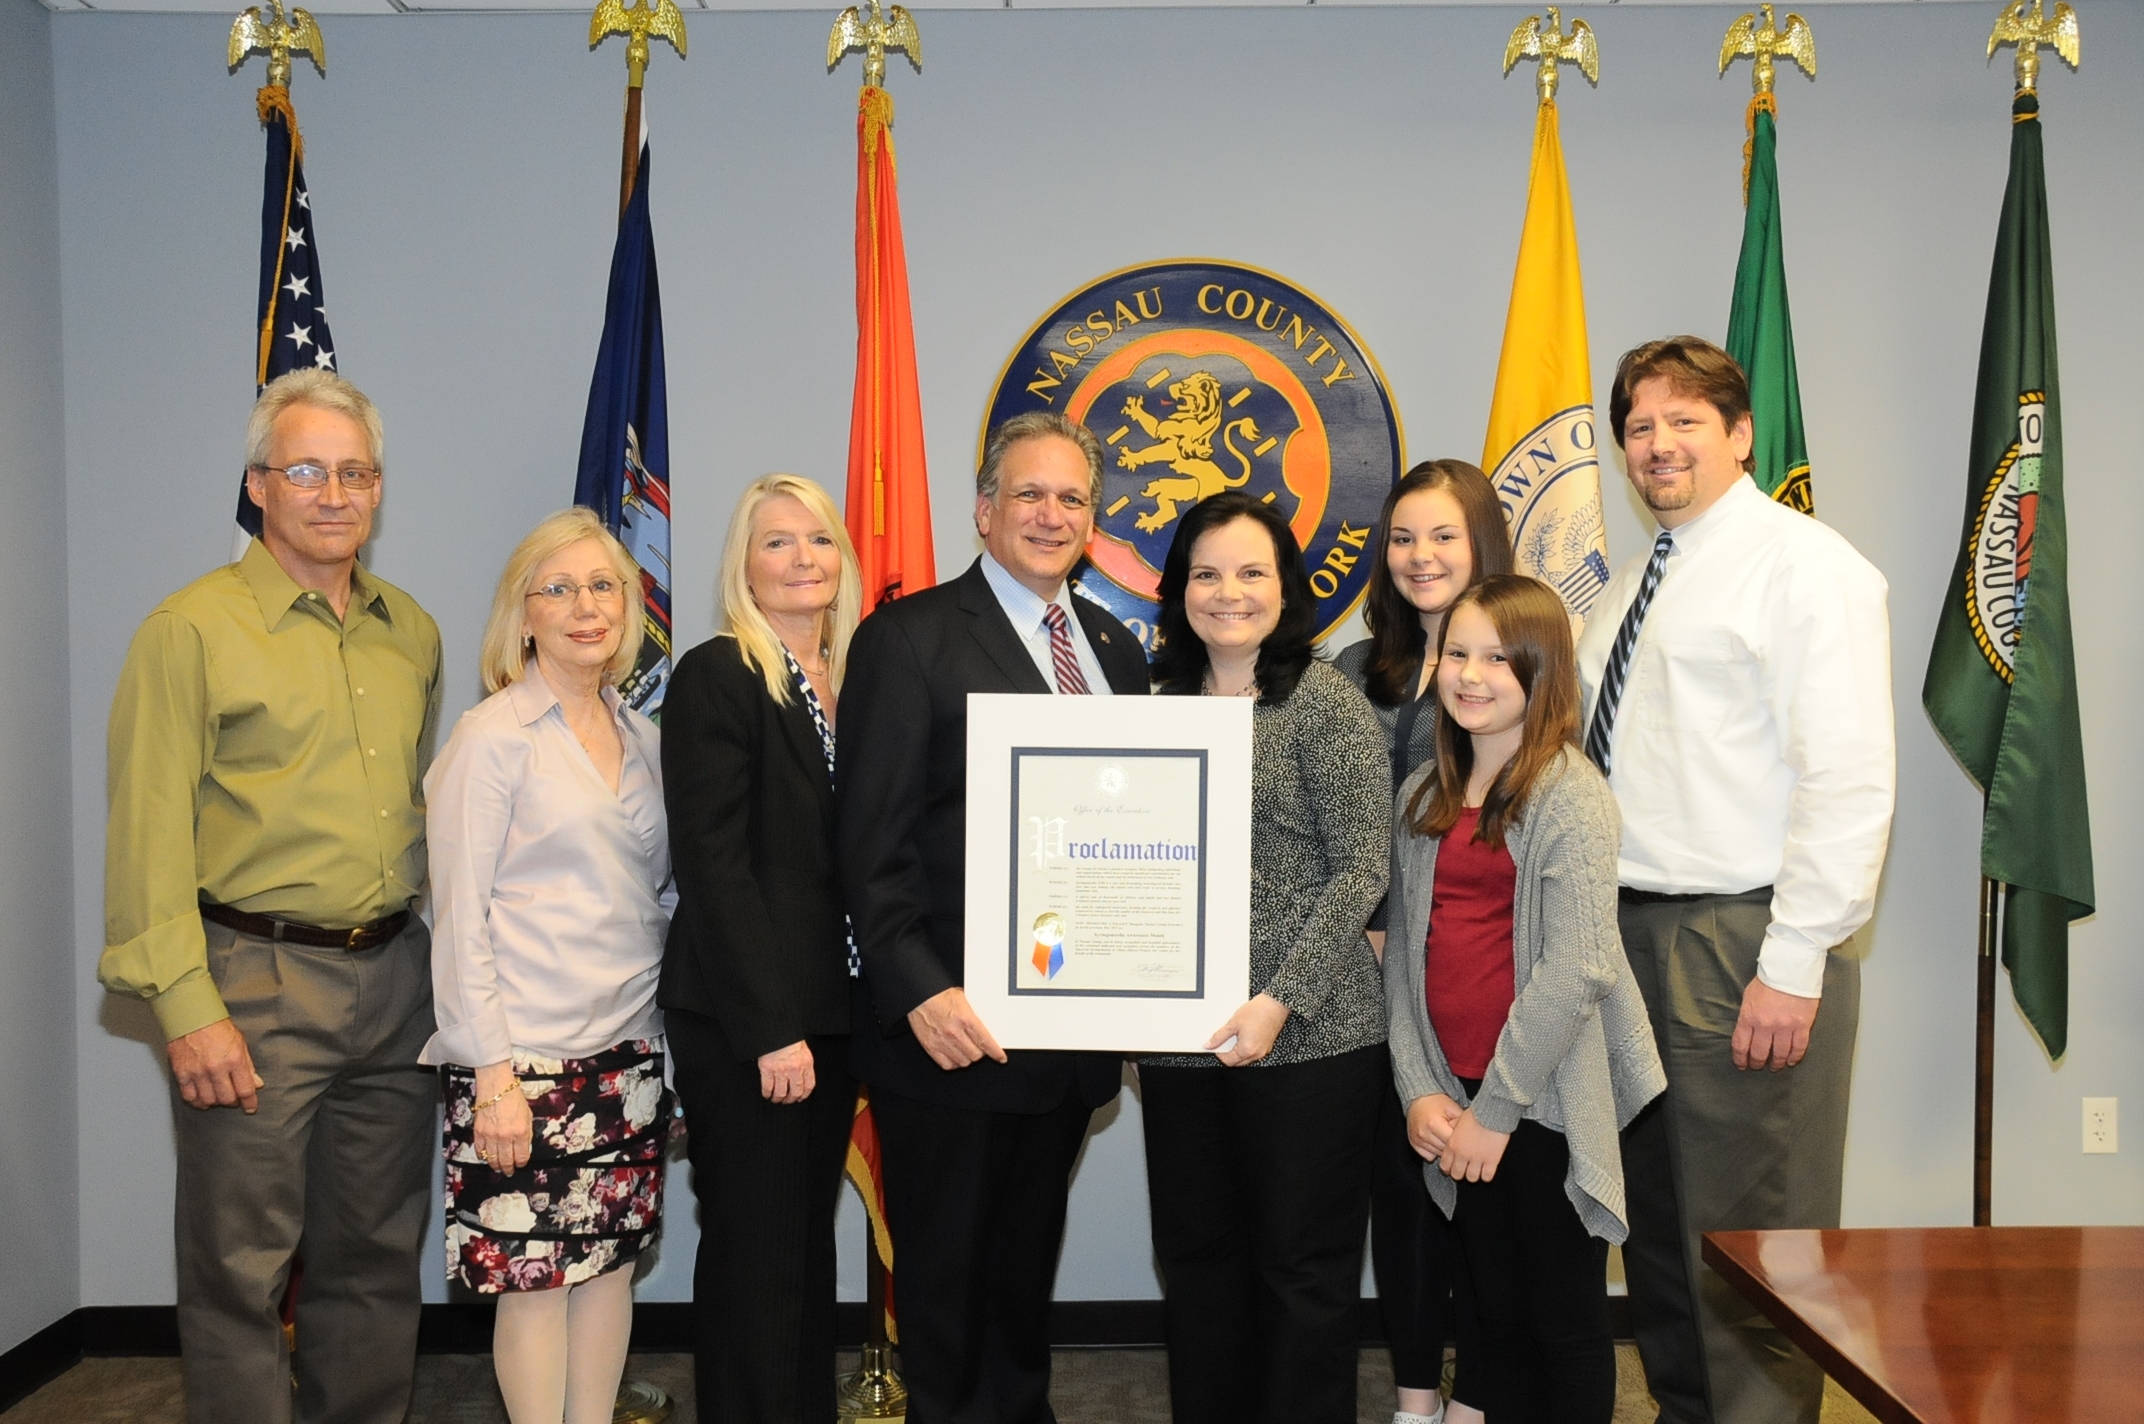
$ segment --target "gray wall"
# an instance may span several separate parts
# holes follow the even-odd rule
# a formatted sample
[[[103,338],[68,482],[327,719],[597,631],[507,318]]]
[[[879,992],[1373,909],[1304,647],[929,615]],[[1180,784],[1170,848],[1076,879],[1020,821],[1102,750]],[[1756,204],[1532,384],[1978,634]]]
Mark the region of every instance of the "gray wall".
[[[943,575],[970,557],[967,481],[986,390],[1015,340],[1064,293],[1115,266],[1207,253],[1275,269],[1322,296],[1376,352],[1406,421],[1410,456],[1479,455],[1524,194],[1533,110],[1530,79],[1495,74],[1515,9],[1324,8],[923,12],[930,70],[891,77]],[[1963,1222],[1968,1216],[1976,795],[1930,733],[1917,703],[1926,649],[1957,537],[1976,346],[2009,137],[2007,71],[1983,67],[1986,6],[1811,6],[1824,49],[1822,83],[1781,79],[1789,257],[1819,506],[1891,579],[1901,753],[1901,811],[1869,960],[1848,1166],[1847,1217],[1854,1224]],[[452,711],[475,700],[474,646],[493,575],[522,531],[568,497],[609,252],[619,112],[618,55],[584,53],[584,21],[573,16],[330,18],[331,80],[297,76],[329,303],[343,366],[387,411],[392,479],[374,564],[439,616],[454,671]],[[223,557],[248,384],[261,147],[247,78],[221,76],[222,18],[76,15],[55,19],[66,344],[77,1008],[84,1302],[168,1301],[168,1126],[147,1017],[88,988],[98,947],[103,718],[129,631],[160,596]],[[853,70],[823,75],[824,13],[694,13],[692,60],[657,54],[648,80],[672,402],[679,641],[712,631],[714,562],[735,491],[776,467],[841,482],[852,364]],[[2084,706],[2102,912],[2075,934],[2071,1053],[2051,1066],[2002,1008],[1996,1211],[2003,1222],[2144,1220],[2144,1155],[2078,1156],[2080,1095],[2144,1096],[2144,958],[2136,954],[2144,767],[2128,734],[2144,649],[2127,607],[2129,532],[2144,525],[2128,430],[2144,288],[2136,269],[2144,11],[2094,6],[2084,73],[2046,79]],[[1722,333],[1736,248],[1745,70],[1714,80],[1719,35],[1740,7],[1588,8],[1605,53],[1599,91],[1566,78],[1563,127],[1588,281],[1597,391],[1622,348],[1670,330]],[[1091,1143],[1079,1173],[1061,1296],[1151,1296],[1137,1103],[1127,1094]],[[691,1230],[680,1211],[647,1298],[685,1295]],[[1639,512],[1619,485],[1607,495],[1616,557],[1644,548]]]
[[[32,0],[0,0],[0,497],[9,511],[0,528],[0,776],[0,1081],[10,1085],[0,1102],[0,1221],[10,1222],[6,1289],[0,1291],[0,1352],[10,1348],[79,1305],[77,1253],[74,1008],[79,982],[72,953],[70,846],[67,562],[61,376],[60,228],[58,223],[51,17]]]

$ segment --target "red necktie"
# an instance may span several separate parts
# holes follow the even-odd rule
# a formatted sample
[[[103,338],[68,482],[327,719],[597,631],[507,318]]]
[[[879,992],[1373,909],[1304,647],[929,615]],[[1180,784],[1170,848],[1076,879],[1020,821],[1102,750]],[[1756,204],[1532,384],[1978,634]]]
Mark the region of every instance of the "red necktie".
[[[1051,648],[1057,692],[1061,695],[1089,695],[1091,690],[1079,664],[1071,638],[1068,617],[1061,606],[1052,603],[1045,606],[1045,621],[1049,624]]]

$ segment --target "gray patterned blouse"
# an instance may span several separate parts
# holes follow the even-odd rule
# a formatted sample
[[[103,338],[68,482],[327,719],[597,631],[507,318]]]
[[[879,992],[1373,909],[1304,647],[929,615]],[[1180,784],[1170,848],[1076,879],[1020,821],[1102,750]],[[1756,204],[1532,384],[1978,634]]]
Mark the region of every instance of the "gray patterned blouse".
[[[1387,743],[1369,702],[1329,663],[1313,661],[1284,705],[1257,704],[1253,712],[1253,812],[1250,992],[1269,993],[1292,1011],[1262,1067],[1322,1059],[1383,1042],[1388,1034],[1380,968],[1362,930],[1387,888],[1391,842]],[[1148,1056],[1141,1061],[1161,1066],[1218,1066],[1213,1055]]]

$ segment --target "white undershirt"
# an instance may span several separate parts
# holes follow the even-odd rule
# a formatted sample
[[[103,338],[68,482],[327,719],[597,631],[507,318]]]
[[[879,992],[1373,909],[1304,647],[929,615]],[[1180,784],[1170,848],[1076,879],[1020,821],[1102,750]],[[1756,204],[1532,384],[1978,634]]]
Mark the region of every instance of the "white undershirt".
[[[1614,724],[1610,780],[1624,818],[1619,879],[1632,888],[1667,893],[1732,893],[1773,885],[1772,919],[1759,955],[1758,977],[1776,990],[1819,998],[1826,956],[1871,917],[1896,794],[1886,582],[1877,570],[1830,527],[1772,501],[1744,477],[1701,516],[1674,530],[1674,549],[1644,621]],[[1609,653],[1642,576],[1650,551],[1622,567],[1589,617],[1578,655],[1587,726]]]

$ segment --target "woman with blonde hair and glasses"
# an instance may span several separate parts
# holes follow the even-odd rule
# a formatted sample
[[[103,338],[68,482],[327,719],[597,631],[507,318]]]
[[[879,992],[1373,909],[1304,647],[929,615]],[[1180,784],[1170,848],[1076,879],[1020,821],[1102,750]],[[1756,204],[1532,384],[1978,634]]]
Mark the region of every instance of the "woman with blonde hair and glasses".
[[[438,1029],[422,1059],[445,1067],[446,1242],[450,1278],[499,1300],[493,1344],[497,1376],[512,1424],[610,1424],[630,1337],[632,1263],[658,1231],[669,1111],[656,985],[674,901],[656,725],[622,703],[615,686],[635,664],[643,635],[640,569],[590,509],[575,508],[546,517],[514,551],[500,579],[480,651],[486,699],[462,717],[426,779],[434,933],[433,976]]]
[[[796,475],[771,474],[744,490],[730,524],[721,567],[722,630],[680,659],[665,700],[664,772],[671,794],[671,848],[681,894],[664,961],[661,989],[703,1222],[694,1286],[697,1401],[702,1421],[747,1424],[832,1424],[834,1416],[835,1211],[857,1087],[847,1064],[854,957],[835,872],[833,763],[838,694],[862,599],[859,572],[842,520],[824,489]]]

